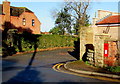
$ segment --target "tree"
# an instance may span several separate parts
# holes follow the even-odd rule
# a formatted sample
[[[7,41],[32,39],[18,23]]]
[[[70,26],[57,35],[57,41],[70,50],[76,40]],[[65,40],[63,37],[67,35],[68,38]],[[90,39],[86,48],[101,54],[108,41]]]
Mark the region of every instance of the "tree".
[[[69,0],[66,0],[66,6],[70,9],[71,15],[75,20],[74,24],[75,22],[75,26],[74,26],[76,31],[78,34],[80,38],[79,42],[80,40],[80,45],[79,43],[80,47],[79,50],[80,48],[80,53],[79,53],[81,61],[83,56],[83,54],[86,52],[83,51],[85,48],[84,44],[86,43],[83,43],[85,38],[86,38],[86,31],[87,27],[85,26],[88,26],[89,20],[88,21],[89,16],[87,14],[88,9],[90,2],[90,0],[79,0],[79,2],[75,1],[77,0],[72,0],[72,2],[69,2]]]
[[[67,33],[72,34],[72,30],[71,29],[72,25],[72,21],[71,16],[68,11],[70,10],[65,6],[61,11],[57,13],[57,17],[55,21],[55,26],[59,29],[61,30],[59,31],[61,35],[65,35],[65,33]]]
[[[59,28],[57,27],[53,27],[55,28],[50,29],[49,33],[50,31],[50,33],[60,35],[61,33]]]
[[[75,20],[75,22],[73,24],[74,31],[73,29],[74,33],[74,34],[78,35],[79,31],[78,33],[80,22],[79,24],[79,20]],[[89,25],[90,27],[89,18],[91,16],[86,15],[85,24],[84,26],[88,27]]]
[[[71,1],[73,2],[69,2],[69,0],[66,0],[66,6],[71,10],[70,13],[71,11],[71,16],[75,19],[75,23],[74,26],[76,30],[76,31],[80,33],[80,31],[83,31],[81,30],[84,26],[88,26],[89,24],[89,19],[88,21],[89,16],[87,15],[87,11],[89,6],[90,0],[83,1],[85,0],[81,1],[79,0],[79,2],[78,2],[74,0]]]
[[[55,28],[56,26],[58,30],[59,28],[61,33],[63,36],[66,32],[70,34],[74,33],[74,34],[78,35],[84,26],[89,26],[89,15],[87,15],[87,10],[89,6],[90,1],[89,0],[85,1],[82,1],[78,0],[79,2],[76,1],[76,0],[72,0],[72,2],[69,2],[69,0],[64,0],[66,1],[64,6],[58,13],[53,16],[56,16],[57,17],[55,21]]]

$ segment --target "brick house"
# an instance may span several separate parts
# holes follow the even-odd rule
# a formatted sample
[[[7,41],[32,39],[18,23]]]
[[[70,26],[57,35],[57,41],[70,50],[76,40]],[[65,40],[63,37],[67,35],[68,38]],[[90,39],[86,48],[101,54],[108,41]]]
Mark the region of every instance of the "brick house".
[[[10,6],[10,2],[8,1],[3,1],[3,4],[0,4],[0,28],[2,31],[6,28],[11,29],[15,29],[19,32],[27,31],[32,33],[33,34],[40,34],[40,27],[41,23],[40,22],[34,13],[35,12],[33,12],[27,8],[25,7],[16,7]]]
[[[41,34],[47,34],[48,35],[53,33],[47,32],[41,32]]]

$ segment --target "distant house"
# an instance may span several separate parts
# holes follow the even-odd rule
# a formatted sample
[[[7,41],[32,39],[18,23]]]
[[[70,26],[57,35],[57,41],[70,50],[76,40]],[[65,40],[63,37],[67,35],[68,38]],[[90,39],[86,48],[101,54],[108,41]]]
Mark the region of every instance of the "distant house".
[[[16,7],[10,6],[10,2],[8,1],[3,1],[3,4],[0,4],[0,28],[2,31],[6,29],[4,28],[11,29],[15,29],[19,32],[27,31],[32,33],[33,34],[40,34],[40,27],[41,23],[40,22],[34,13],[35,12],[33,12],[27,8],[25,7]]]
[[[41,34],[51,34],[53,33],[47,32],[41,32]]]

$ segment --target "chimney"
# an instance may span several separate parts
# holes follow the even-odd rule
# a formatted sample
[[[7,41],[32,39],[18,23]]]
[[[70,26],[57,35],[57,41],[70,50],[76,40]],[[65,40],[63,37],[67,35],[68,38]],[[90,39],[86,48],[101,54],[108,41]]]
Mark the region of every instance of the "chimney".
[[[5,14],[5,22],[10,22],[10,2],[6,0],[4,1],[3,2],[3,14]]]
[[[94,27],[97,22],[98,18],[94,17],[96,18],[92,18],[92,24]]]

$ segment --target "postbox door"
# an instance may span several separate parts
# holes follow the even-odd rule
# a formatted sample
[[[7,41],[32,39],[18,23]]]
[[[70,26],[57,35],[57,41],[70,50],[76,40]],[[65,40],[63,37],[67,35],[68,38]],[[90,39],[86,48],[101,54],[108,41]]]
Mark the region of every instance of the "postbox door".
[[[109,47],[108,49],[109,44],[108,43],[104,43],[104,57],[108,57],[108,51]]]

